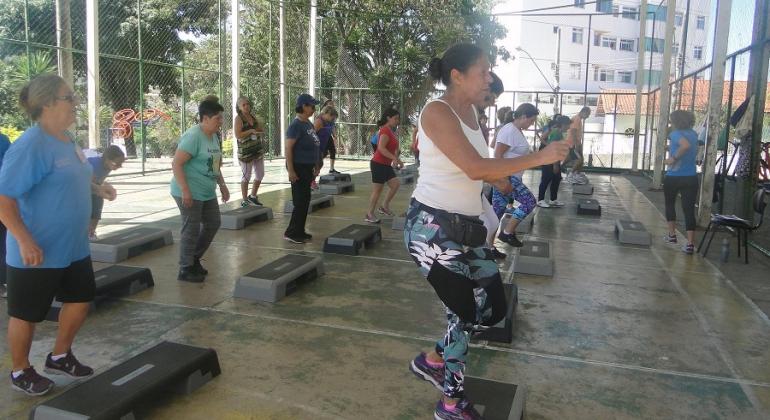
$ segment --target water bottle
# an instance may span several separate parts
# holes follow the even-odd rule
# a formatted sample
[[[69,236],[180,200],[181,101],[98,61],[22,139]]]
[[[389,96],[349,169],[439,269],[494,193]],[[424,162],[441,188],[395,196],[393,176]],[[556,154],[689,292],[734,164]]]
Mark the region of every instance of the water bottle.
[[[729,239],[727,238],[723,238],[721,244],[720,262],[726,263],[728,261],[730,249],[729,243]]]

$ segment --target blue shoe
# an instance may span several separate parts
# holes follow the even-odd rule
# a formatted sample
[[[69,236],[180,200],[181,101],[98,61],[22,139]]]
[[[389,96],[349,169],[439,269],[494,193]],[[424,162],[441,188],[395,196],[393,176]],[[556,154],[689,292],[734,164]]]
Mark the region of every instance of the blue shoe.
[[[435,368],[428,364],[426,357],[426,353],[421,353],[411,362],[409,367],[413,374],[419,378],[429,382],[435,386],[439,391],[443,391],[444,386],[445,370],[443,366],[439,368]]]
[[[473,406],[469,401],[462,398],[453,409],[450,409],[445,406],[443,400],[440,400],[437,404],[434,414],[434,420],[483,420],[482,416]]]

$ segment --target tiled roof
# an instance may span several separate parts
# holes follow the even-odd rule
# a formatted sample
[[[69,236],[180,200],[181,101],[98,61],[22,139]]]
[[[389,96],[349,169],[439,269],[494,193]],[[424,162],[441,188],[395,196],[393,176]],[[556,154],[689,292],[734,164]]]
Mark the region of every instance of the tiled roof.
[[[596,114],[601,115],[608,114],[635,115],[635,89],[603,89],[599,97]],[[710,80],[697,80],[689,79],[682,82],[681,93],[681,109],[690,109],[694,103],[694,110],[703,112],[707,108],[710,85]],[[733,92],[732,109],[737,108],[745,99],[747,81],[733,81]],[[660,98],[658,90],[648,98],[648,95],[642,95],[641,113],[646,115],[648,105],[655,104],[654,112],[658,113]],[[723,86],[723,104],[727,104],[729,92],[730,83],[725,82]],[[770,84],[769,82],[767,99],[765,103],[765,113],[770,113]]]

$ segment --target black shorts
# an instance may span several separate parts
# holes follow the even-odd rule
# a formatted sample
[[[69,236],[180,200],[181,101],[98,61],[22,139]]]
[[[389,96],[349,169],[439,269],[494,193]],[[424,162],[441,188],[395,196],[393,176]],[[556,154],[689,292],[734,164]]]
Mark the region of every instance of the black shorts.
[[[370,161],[370,168],[371,172],[372,182],[378,184],[385,184],[391,179],[396,177],[395,171],[392,166],[379,163],[374,161]]]
[[[40,322],[44,320],[55,296],[62,303],[77,303],[93,301],[95,293],[95,278],[90,256],[84,259],[73,262],[67,268],[19,268],[8,266],[7,271],[7,295],[8,315],[20,319],[30,322]]]
[[[104,202],[104,198],[96,195],[92,195],[92,205],[91,220],[100,220],[101,218]]]

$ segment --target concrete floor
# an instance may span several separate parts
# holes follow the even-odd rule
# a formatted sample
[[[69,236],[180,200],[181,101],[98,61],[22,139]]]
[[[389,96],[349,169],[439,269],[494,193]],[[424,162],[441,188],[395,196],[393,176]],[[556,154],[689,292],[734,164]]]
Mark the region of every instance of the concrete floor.
[[[388,218],[382,225],[384,240],[360,256],[323,255],[327,274],[274,305],[235,300],[231,296],[236,277],[291,251],[320,256],[324,237],[352,223],[362,223],[370,190],[368,162],[338,162],[338,168],[355,174],[356,192],[335,198],[336,206],[310,214],[308,229],[316,238],[309,244],[293,245],[281,240],[288,218],[281,213],[287,194],[282,161],[270,162],[262,201],[274,209],[276,219],[238,231],[220,231],[203,263],[211,272],[205,284],[185,284],[175,280],[178,244],[133,258],[125,264],[151,267],[157,286],[131,297],[106,304],[92,314],[75,344],[78,357],[101,372],[165,339],[217,349],[223,375],[189,396],[163,400],[146,411],[150,419],[428,419],[439,395],[429,384],[416,380],[406,368],[410,359],[444,333],[443,312],[438,300],[404,249],[401,232],[391,231]],[[562,186],[561,199],[569,204],[563,209],[539,209],[531,237],[550,240],[556,260],[553,278],[515,274],[521,296],[513,344],[478,343],[469,353],[468,374],[527,386],[527,419],[719,418],[742,419],[770,418],[770,321],[713,263],[661,243],[666,222],[649,200],[625,177],[592,174],[595,196],[603,206],[602,217],[577,216],[569,185]],[[178,240],[179,214],[168,193],[169,172],[142,177],[114,177],[121,198],[105,207],[103,234],[139,223],[172,228]],[[612,234],[616,217],[642,221],[653,236],[652,248],[619,245]],[[0,416],[22,420],[41,398],[30,398],[0,385]],[[40,324],[32,352],[32,361],[40,367],[53,342],[55,323]],[[392,207],[403,212],[413,186],[401,189]],[[10,359],[4,339],[0,346],[0,371],[9,371]],[[525,182],[536,187],[539,172],[526,172]],[[227,168],[228,181],[238,183],[238,168]],[[0,301],[0,324],[6,323],[5,303]],[[512,255],[500,267],[509,272]]]

